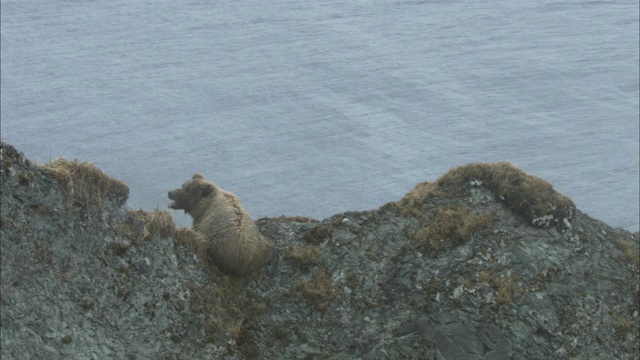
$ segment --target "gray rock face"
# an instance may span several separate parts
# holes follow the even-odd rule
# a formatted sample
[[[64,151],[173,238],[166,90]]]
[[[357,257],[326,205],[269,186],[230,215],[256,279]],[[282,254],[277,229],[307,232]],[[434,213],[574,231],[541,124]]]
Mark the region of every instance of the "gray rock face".
[[[554,224],[550,221],[534,225],[530,219],[510,209],[500,196],[478,181],[455,191],[446,189],[409,206],[402,202],[389,203],[376,210],[339,214],[320,222],[305,217],[260,219],[256,223],[275,244],[273,259],[267,268],[246,278],[230,277],[204,267],[186,241],[176,234],[183,230],[152,220],[169,216],[163,211],[145,212],[122,207],[122,197],[102,197],[92,207],[85,201],[70,201],[69,186],[62,186],[46,167],[32,163],[9,145],[2,143],[1,196],[0,358],[5,359],[198,359],[202,358],[365,359],[636,359],[640,357],[639,338],[640,273],[638,267],[638,235],[610,227],[578,211]]]

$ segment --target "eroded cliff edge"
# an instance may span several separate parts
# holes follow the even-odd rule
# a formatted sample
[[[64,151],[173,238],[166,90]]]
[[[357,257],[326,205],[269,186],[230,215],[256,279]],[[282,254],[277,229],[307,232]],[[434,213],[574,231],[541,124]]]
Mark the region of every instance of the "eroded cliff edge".
[[[279,358],[290,359],[468,359],[597,358],[638,359],[640,293],[638,235],[613,228],[586,215],[544,181],[528,175],[506,163],[469,165],[453,169],[433,183],[422,183],[397,202],[388,203],[373,211],[340,213],[322,221],[299,217],[262,218],[256,222],[275,245],[273,260],[265,270],[245,278],[230,277],[203,267],[186,243],[191,231],[175,227],[168,212],[133,210],[124,206],[129,191],[125,184],[108,176],[91,164],[60,159],[44,165],[34,164],[8,144],[1,144],[1,190],[0,356],[4,359],[108,359]]]

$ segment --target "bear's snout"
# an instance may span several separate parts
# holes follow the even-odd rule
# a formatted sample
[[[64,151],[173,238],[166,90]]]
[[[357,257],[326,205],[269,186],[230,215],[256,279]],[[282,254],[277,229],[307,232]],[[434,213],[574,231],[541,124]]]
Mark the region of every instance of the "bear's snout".
[[[177,201],[177,200],[173,194],[175,190],[173,191],[169,191],[168,193],[168,197],[170,200],[174,200],[168,205],[169,208],[174,209],[178,209],[179,207]]]

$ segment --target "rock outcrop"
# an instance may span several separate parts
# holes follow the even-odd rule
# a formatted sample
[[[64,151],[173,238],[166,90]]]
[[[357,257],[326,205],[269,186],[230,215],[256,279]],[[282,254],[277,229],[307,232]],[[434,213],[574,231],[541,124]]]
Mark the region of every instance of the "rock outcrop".
[[[1,144],[1,198],[0,357],[4,359],[242,359],[566,359],[639,359],[639,316],[640,294],[638,234],[613,228],[584,214],[542,179],[530,176],[507,163],[469,165],[455,168],[433,183],[422,183],[397,202],[388,203],[373,211],[342,213],[321,221],[300,217],[267,218],[256,221],[263,234],[274,240],[274,256],[267,268],[248,277],[231,277],[201,265],[189,243],[198,234],[174,225],[167,210],[141,211],[124,207],[129,190],[124,183],[106,175],[90,163],[60,159],[44,165],[35,164],[8,144]]]

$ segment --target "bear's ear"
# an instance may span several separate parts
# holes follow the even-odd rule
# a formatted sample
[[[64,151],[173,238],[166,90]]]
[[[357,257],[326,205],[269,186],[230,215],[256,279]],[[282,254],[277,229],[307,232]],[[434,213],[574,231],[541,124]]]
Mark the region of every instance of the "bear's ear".
[[[197,179],[203,179],[203,175],[199,172],[195,172],[192,178],[192,179],[196,180]]]
[[[202,197],[206,197],[207,196],[215,191],[215,186],[212,184],[207,182],[202,184],[201,183],[200,189],[201,187],[201,195]]]

